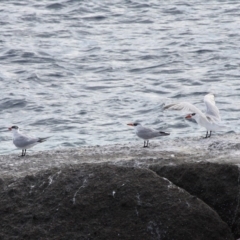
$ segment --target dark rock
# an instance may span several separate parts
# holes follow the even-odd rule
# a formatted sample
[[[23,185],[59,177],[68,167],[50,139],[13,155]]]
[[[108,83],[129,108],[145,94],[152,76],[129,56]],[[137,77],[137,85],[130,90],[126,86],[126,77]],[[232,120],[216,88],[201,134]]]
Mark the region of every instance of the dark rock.
[[[4,184],[4,181],[1,177],[0,180],[0,186]]]
[[[227,224],[222,221],[216,212],[200,200],[174,185],[166,179],[161,178],[155,173],[147,169],[138,169],[96,164],[83,164],[61,169],[54,169],[41,172],[33,176],[27,176],[14,182],[5,181],[0,193],[0,211],[1,217],[0,226],[1,230],[0,239],[97,239],[111,240],[116,239],[146,240],[150,239],[173,240],[232,240],[233,238]]]
[[[240,238],[240,173],[237,165],[209,163],[190,163],[188,164],[184,164],[173,166],[164,166],[154,165],[150,166],[150,169],[156,172],[160,176],[165,177],[178,186],[184,189],[194,196],[196,196],[202,200],[217,212],[224,222],[226,222],[234,234],[235,238]]]

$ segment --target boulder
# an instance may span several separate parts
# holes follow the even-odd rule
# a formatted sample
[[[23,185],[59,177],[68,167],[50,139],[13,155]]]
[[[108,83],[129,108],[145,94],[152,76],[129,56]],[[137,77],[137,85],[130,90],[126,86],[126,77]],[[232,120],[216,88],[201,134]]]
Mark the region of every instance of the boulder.
[[[237,165],[210,163],[191,163],[172,166],[161,166],[156,164],[149,167],[150,169],[156,172],[160,176],[167,178],[176,185],[188,191],[190,194],[199,198],[217,212],[224,222],[226,222],[233,233],[236,239],[240,238],[240,171]]]
[[[199,199],[191,195],[183,189],[176,186],[166,179],[159,176],[153,171],[146,169],[129,168],[103,164],[82,164],[61,168],[57,168],[41,172],[18,179],[4,179],[0,187],[0,210],[1,216],[0,227],[0,239],[79,239],[83,240],[96,239],[105,240],[122,239],[137,240],[141,239],[182,240],[234,240],[228,226],[213,209]]]

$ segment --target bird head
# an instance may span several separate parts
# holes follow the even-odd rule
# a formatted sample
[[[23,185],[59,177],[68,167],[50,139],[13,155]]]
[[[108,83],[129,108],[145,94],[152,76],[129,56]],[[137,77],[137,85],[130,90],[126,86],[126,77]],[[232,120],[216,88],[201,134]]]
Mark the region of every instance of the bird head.
[[[142,124],[139,123],[128,123],[127,125],[136,127],[137,126]]]
[[[192,114],[188,114],[185,118],[186,119],[196,119],[197,116],[196,113],[190,113]]]
[[[19,126],[12,126],[8,128],[9,131],[16,130],[20,129],[17,127]]]

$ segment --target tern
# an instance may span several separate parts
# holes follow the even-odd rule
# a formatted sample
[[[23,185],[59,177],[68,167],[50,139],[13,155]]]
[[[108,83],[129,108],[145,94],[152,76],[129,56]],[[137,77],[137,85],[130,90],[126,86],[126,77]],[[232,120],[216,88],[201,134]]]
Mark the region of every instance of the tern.
[[[25,156],[26,154],[26,149],[28,149],[34,146],[47,140],[50,137],[40,138],[36,138],[30,137],[21,133],[18,126],[11,126],[13,127],[9,127],[8,130],[12,131],[13,139],[13,143],[17,148],[22,149],[22,155],[20,156]]]
[[[180,110],[186,112],[190,113],[184,117],[187,119],[195,119],[198,124],[199,125],[203,127],[207,130],[205,138],[207,138],[211,137],[211,135],[212,131],[216,131],[221,130],[226,127],[220,125],[221,119],[220,115],[219,110],[215,104],[215,101],[214,94],[210,93],[204,96],[204,101],[206,108],[206,113],[204,113],[199,109],[192,104],[187,102],[183,102],[172,104],[167,105],[163,108],[164,110],[168,109],[173,110]]]
[[[150,139],[161,136],[166,136],[171,134],[165,132],[159,131],[149,128],[143,126],[139,123],[135,123],[137,122],[133,123],[129,123],[126,125],[132,126],[136,127],[135,128],[136,135],[140,138],[144,139],[144,148],[149,146],[149,139]]]

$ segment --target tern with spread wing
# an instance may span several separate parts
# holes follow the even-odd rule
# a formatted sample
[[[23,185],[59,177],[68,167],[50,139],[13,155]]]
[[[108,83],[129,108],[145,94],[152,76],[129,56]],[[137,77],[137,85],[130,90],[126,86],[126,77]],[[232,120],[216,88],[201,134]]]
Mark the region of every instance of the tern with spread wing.
[[[50,137],[42,138],[36,138],[30,137],[26,135],[23,135],[19,130],[18,126],[13,126],[8,128],[11,132],[12,130],[13,139],[13,143],[17,148],[22,149],[22,155],[20,156],[25,156],[26,154],[26,149],[28,149],[34,146],[47,140]]]
[[[204,113],[192,104],[187,102],[180,102],[180,103],[165,105],[164,110],[168,109],[173,110],[181,110],[181,111],[189,113],[185,118],[188,119],[194,119],[201,126],[206,128],[207,132],[206,133],[206,137],[204,138],[209,138],[211,135],[212,131],[217,131],[221,130],[225,127],[221,125],[220,126],[221,119],[219,111],[215,103],[214,94],[210,93],[204,96],[204,101],[206,108],[206,113]]]
[[[136,135],[140,138],[144,139],[144,148],[149,146],[149,139],[150,139],[161,136],[166,136],[171,134],[165,132],[159,131],[149,128],[143,126],[139,123],[129,123],[126,125],[133,126],[135,129]]]

